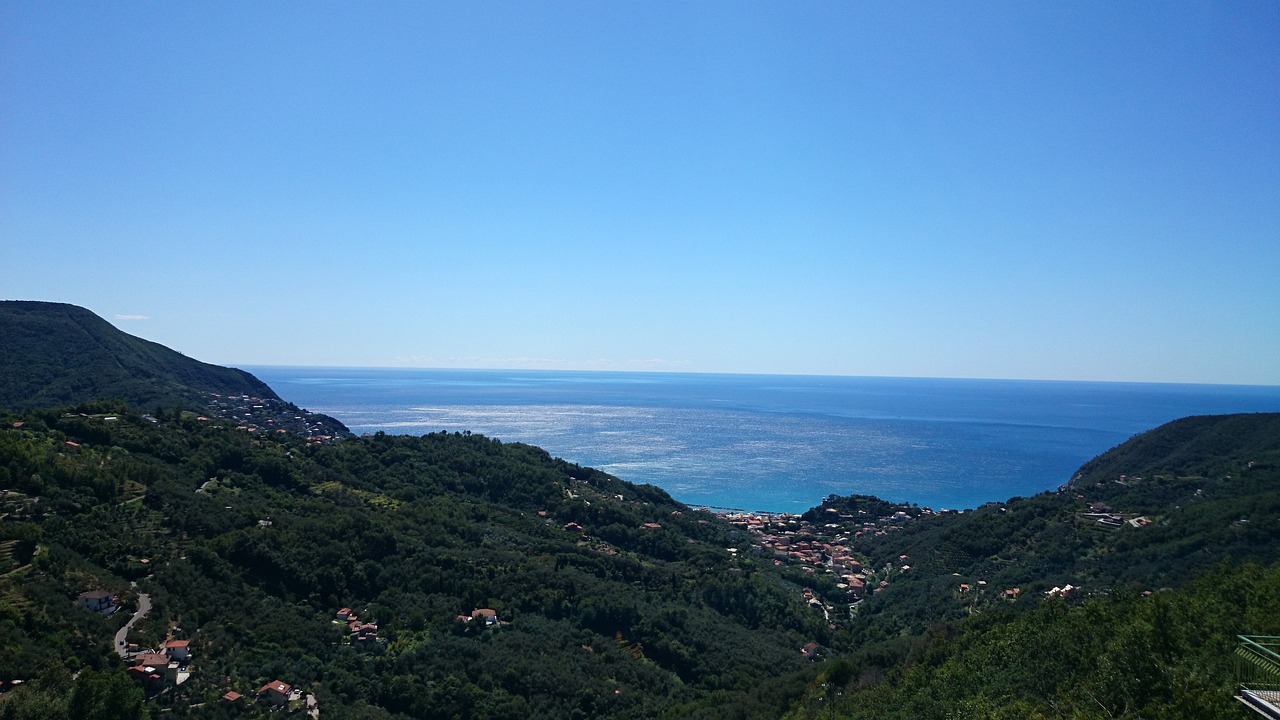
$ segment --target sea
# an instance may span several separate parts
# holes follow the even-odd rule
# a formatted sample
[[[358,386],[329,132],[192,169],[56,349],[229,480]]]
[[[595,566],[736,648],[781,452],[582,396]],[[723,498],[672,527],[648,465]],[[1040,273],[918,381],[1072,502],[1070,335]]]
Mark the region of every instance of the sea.
[[[1069,480],[1083,463],[1132,436],[1178,418],[1193,415],[1280,411],[1280,387],[1136,383],[673,373],[286,367],[245,367],[296,405],[337,418],[358,434],[379,432],[419,435],[438,431],[478,433],[504,441],[534,444],[567,461],[598,468],[629,482],[654,484],[688,505],[770,512],[803,512],[830,495],[867,494],[939,509],[964,509],[1057,488]]]

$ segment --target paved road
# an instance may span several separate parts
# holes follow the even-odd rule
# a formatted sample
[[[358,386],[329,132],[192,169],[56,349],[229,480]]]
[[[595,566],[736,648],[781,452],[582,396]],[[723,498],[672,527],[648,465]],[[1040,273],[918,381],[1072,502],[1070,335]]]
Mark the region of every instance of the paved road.
[[[141,592],[138,597],[138,609],[129,621],[120,629],[117,632],[114,639],[114,645],[116,653],[124,659],[127,655],[125,640],[128,632],[136,622],[143,618],[151,608],[149,595]]]

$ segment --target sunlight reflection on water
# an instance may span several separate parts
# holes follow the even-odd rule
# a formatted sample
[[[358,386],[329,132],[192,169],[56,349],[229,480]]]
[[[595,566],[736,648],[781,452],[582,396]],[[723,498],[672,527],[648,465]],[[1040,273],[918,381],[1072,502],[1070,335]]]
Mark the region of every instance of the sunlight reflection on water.
[[[1139,432],[1184,415],[1280,410],[1280,388],[1026,381],[515,371],[277,368],[250,369],[290,401],[340,419],[357,433],[382,431],[409,434],[470,431],[512,442],[531,443],[569,461],[602,469],[631,482],[657,484],[685,503],[780,511],[808,509],[829,494],[863,493],[936,507],[962,508],[1053,488],[1066,481],[1083,462]]]

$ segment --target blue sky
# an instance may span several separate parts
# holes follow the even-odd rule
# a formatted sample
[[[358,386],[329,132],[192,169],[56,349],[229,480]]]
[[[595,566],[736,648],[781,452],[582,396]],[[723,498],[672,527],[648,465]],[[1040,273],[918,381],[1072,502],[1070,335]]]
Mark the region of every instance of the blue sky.
[[[679,3],[216,3],[45,3],[0,3],[0,296],[82,304],[128,331],[217,364],[557,368],[1280,384],[1280,6],[1273,2]]]

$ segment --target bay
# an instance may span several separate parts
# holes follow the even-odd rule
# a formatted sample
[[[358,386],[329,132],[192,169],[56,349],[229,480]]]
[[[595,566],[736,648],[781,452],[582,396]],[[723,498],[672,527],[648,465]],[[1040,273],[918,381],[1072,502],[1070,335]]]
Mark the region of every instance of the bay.
[[[357,433],[476,432],[506,441],[530,443],[572,462],[599,468],[630,482],[655,484],[687,504],[797,513],[817,504],[827,495],[861,493],[938,508],[967,508],[1051,489],[1067,481],[1082,463],[1136,434],[1187,415],[1280,411],[1280,387],[1090,382],[603,372],[338,368],[260,366],[246,368],[295,404],[339,419]]]

